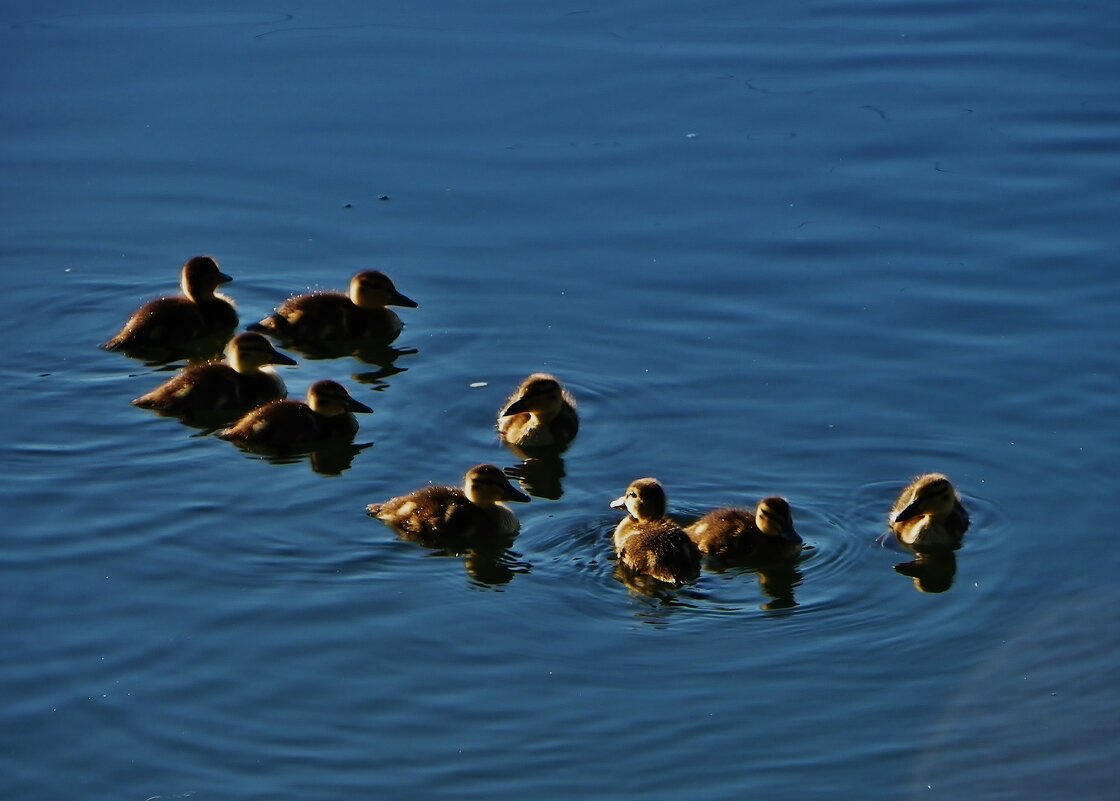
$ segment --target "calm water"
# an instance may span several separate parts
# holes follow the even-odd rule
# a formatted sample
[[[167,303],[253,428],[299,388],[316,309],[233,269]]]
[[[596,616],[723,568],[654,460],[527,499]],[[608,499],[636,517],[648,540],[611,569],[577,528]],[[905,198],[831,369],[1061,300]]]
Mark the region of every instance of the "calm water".
[[[294,3],[267,11],[193,11],[171,3],[8,3],[0,13],[4,356],[0,672],[0,790],[9,799],[563,799],[578,798],[1112,799],[1120,786],[1117,552],[1108,513],[1117,498],[1120,203],[1120,16],[1112,3],[620,2],[585,6],[487,0],[468,4]],[[200,251],[219,257],[245,323],[306,287],[342,287],[355,270],[377,265],[415,300],[390,368],[352,358],[304,362],[283,372],[293,397],[318,378],[338,378],[377,412],[362,419],[361,450],[345,470],[323,473],[305,459],[277,465],[127,403],[171,374],[96,348],[140,301],[174,289],[179,263]],[[396,540],[363,506],[430,481],[456,483],[472,463],[518,464],[493,436],[494,411],[521,376],[542,368],[560,374],[582,403],[581,438],[535,489],[513,548],[497,554],[442,554]],[[613,576],[608,502],[639,475],[658,475],[678,516],[784,493],[811,548],[789,571],[707,573],[693,586],[658,599],[632,593]],[[931,469],[953,476],[975,521],[945,592],[923,593],[895,568],[911,558],[877,542],[894,496],[910,476]]]

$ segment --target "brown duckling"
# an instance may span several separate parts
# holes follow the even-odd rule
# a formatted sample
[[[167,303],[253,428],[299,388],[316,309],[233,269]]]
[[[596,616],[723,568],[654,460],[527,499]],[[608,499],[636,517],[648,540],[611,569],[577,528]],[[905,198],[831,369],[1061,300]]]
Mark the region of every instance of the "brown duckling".
[[[288,400],[275,400],[258,407],[244,415],[231,427],[219,432],[217,436],[244,446],[283,453],[307,448],[315,444],[329,441],[351,439],[358,429],[358,424],[352,413],[372,413],[372,409],[352,398],[342,385],[332,380],[320,380],[310,386],[307,393],[307,402]]]
[[[790,506],[784,498],[774,496],[761,499],[753,510],[741,508],[720,508],[707,513],[684,530],[702,554],[722,558],[737,558],[763,561],[796,556],[802,550],[803,540],[794,528]]]
[[[573,398],[554,376],[544,373],[535,373],[524,379],[507,401],[498,418],[499,435],[503,441],[515,446],[565,448],[575,437],[580,426]]]
[[[180,282],[183,295],[163,297],[148,302],[135,311],[117,334],[102,345],[106,350],[176,349],[184,347],[197,340],[230,332],[237,326],[238,318],[233,303],[215,290],[222,284],[232,281],[231,277],[221,272],[216,261],[208,256],[195,256],[182,265]]]
[[[962,504],[959,495],[948,477],[939,473],[930,473],[919,476],[901,492],[893,507],[888,520],[891,529],[900,543],[915,548],[958,548],[969,525],[969,516]]]
[[[621,563],[636,573],[648,575],[666,583],[681,584],[696,579],[700,571],[700,556],[697,547],[677,525],[666,517],[666,495],[661,485],[655,478],[642,478],[631,483],[624,494],[609,505],[613,508],[625,508],[628,514],[616,527],[613,537],[615,551]]]
[[[348,294],[330,291],[315,292],[292,297],[279,306],[275,312],[250,328],[295,342],[318,343],[326,341],[371,338],[391,341],[399,335],[403,326],[400,318],[386,306],[418,307],[417,303],[398,291],[389,277],[376,269],[358,272],[351,280]]]
[[[155,389],[131,402],[136,406],[174,415],[185,415],[234,409],[250,409],[272,400],[283,399],[286,395],[286,389],[280,376],[267,365],[296,365],[295,360],[275,349],[267,338],[258,333],[246,332],[233,337],[227,345],[225,361],[214,361],[186,366],[175,376]]]
[[[367,506],[367,514],[380,519],[406,536],[414,539],[459,538],[480,534],[512,535],[520,529],[516,513],[504,505],[503,501],[528,502],[530,498],[512,485],[501,469],[488,463],[472,467],[466,474],[462,490],[449,486],[428,486],[402,496]]]

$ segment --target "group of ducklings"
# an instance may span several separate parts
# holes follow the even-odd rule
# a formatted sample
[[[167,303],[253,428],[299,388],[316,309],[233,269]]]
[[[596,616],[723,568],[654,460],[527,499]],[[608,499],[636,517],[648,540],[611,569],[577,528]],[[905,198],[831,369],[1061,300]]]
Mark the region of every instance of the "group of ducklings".
[[[318,292],[293,296],[262,320],[228,341],[225,360],[189,365],[170,380],[132,402],[138,406],[180,416],[212,412],[245,414],[217,435],[248,448],[288,452],[326,441],[352,438],[359,426],[352,414],[373,412],[333,380],[316,381],[309,388],[306,402],[286,400],[284,383],[270,366],[297,363],[274,347],[264,334],[295,345],[368,339],[390,342],[402,331],[401,319],[387,306],[418,307],[417,303],[399,292],[386,274],[371,270],[354,275],[348,292]],[[765,497],[752,508],[718,507],[684,528],[668,517],[665,490],[655,478],[639,478],[609,505],[627,513],[614,530],[613,545],[621,569],[673,586],[697,579],[703,558],[763,563],[796,558],[803,545],[786,498]],[[500,468],[483,463],[467,471],[462,488],[432,485],[367,507],[367,511],[405,537],[422,541],[463,540],[488,534],[511,535],[519,529],[518,517],[504,503],[529,501]],[[181,269],[182,296],[160,298],[143,305],[103,347],[135,354],[157,350],[181,351],[197,341],[230,334],[239,321],[233,303],[216,289],[231,280],[210,256],[189,258]],[[518,451],[559,454],[575,439],[580,427],[574,398],[553,375],[535,372],[520,383],[497,414],[499,438]],[[952,482],[941,473],[919,475],[897,498],[887,521],[898,542],[916,551],[952,549],[960,546],[970,519]]]

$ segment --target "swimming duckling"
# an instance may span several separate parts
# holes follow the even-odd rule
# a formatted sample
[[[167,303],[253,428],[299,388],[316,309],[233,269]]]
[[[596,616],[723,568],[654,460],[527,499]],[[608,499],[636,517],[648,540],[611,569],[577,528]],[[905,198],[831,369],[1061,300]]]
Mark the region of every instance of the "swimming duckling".
[[[181,348],[196,340],[225,333],[237,327],[238,318],[231,300],[215,291],[220,285],[232,281],[231,277],[221,272],[216,261],[209,256],[195,256],[182,265],[180,283],[183,295],[163,297],[148,302],[135,311],[117,334],[101,346],[108,350],[137,350],[147,348]]]
[[[286,391],[283,381],[268,365],[276,364],[295,365],[295,360],[275,350],[269,340],[260,334],[248,332],[239,334],[228,342],[225,362],[215,361],[187,366],[171,379],[150,392],[132,401],[137,407],[153,409],[163,413],[178,415],[234,409],[250,409],[272,400],[285,398]]]
[[[446,537],[467,537],[477,534],[513,534],[519,530],[518,517],[502,501],[529,502],[529,497],[514,487],[500,468],[488,463],[472,467],[466,474],[463,489],[447,486],[428,486],[381,503],[368,504],[366,513],[380,519],[406,536],[422,540]]]
[[[723,558],[736,558],[756,560],[768,560],[795,556],[801,551],[803,540],[794,528],[789,503],[783,498],[774,496],[761,499],[754,510],[739,508],[720,508],[707,513],[684,530],[702,554]]]
[[[959,546],[969,525],[969,517],[961,502],[958,494],[947,476],[937,473],[930,473],[919,476],[903,490],[893,507],[888,521],[891,529],[901,544],[913,547],[955,548]]]
[[[332,380],[320,380],[310,386],[307,393],[307,402],[288,400],[275,400],[258,407],[244,415],[232,426],[218,433],[218,437],[248,447],[262,448],[271,451],[288,452],[331,440],[344,440],[352,438],[359,428],[352,412],[372,413],[372,409],[352,398],[342,385]]]
[[[348,293],[325,291],[294,296],[279,306],[275,312],[250,328],[286,339],[310,343],[344,339],[376,338],[391,341],[399,335],[403,326],[400,318],[386,306],[418,307],[417,303],[398,291],[389,277],[380,271],[368,270],[357,273],[351,280]]]
[[[609,505],[613,508],[624,507],[629,514],[616,527],[613,537],[615,551],[621,563],[637,573],[646,574],[666,583],[679,584],[696,579],[700,571],[700,556],[696,546],[678,526],[666,517],[666,495],[661,485],[655,478],[642,478],[631,483],[624,494]]]
[[[501,439],[511,445],[530,447],[566,447],[578,433],[579,422],[573,398],[554,376],[544,373],[535,373],[524,379],[507,401],[498,418],[498,428]]]

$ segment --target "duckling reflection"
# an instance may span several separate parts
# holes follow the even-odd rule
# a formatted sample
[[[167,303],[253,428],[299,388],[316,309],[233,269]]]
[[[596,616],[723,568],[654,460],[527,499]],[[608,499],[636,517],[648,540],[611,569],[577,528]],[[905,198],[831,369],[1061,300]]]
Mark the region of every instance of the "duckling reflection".
[[[803,540],[794,528],[790,506],[784,498],[774,496],[761,499],[753,510],[732,507],[716,509],[704,515],[684,530],[704,556],[760,562],[795,558],[803,548]]]
[[[557,454],[543,454],[545,455],[527,457],[519,464],[505,469],[506,475],[517,480],[531,496],[551,500],[559,500],[563,494],[562,478],[566,477],[564,459]]]
[[[205,340],[214,337],[227,338],[237,326],[238,318],[232,300],[216,292],[219,286],[233,279],[221,272],[216,261],[208,256],[197,256],[185,261],[180,272],[181,296],[162,297],[146,303],[133,313],[118,333],[101,345],[107,350],[122,351],[130,355],[158,357],[168,351],[173,356],[194,345],[206,345]]]
[[[614,530],[613,542],[619,563],[634,574],[645,575],[670,585],[678,585],[697,579],[700,571],[700,555],[696,546],[676,524],[666,517],[666,497],[662,485],[654,478],[642,478],[631,483],[624,494],[609,505],[613,508],[626,508],[627,515]]]
[[[450,539],[467,540],[475,536],[516,534],[520,527],[518,517],[503,501],[528,502],[529,497],[514,487],[500,468],[489,464],[481,464],[467,471],[462,489],[449,486],[428,486],[383,502],[368,504],[366,513],[383,521],[399,533],[403,538],[432,543]]]
[[[224,416],[231,412],[244,411],[273,400],[283,399],[286,395],[284,381],[269,365],[296,365],[295,361],[285,354],[278,352],[266,338],[256,333],[242,333],[228,341],[225,362],[214,361],[186,366],[175,376],[155,389],[131,401],[134,405],[167,415],[193,417],[212,413]]]
[[[893,568],[897,573],[910,577],[913,581],[914,586],[919,592],[932,594],[944,592],[950,589],[954,581],[957,565],[955,551],[942,549],[915,553],[914,561],[894,565]]]
[[[353,413],[372,413],[372,409],[351,397],[343,386],[332,380],[323,380],[313,383],[308,389],[306,402],[287,400],[275,400],[253,409],[238,420],[233,426],[218,433],[218,437],[232,442],[247,450],[258,453],[284,455],[315,450],[315,446],[333,442],[351,440],[359,428]]]
[[[947,476],[939,473],[927,473],[919,476],[904,489],[894,504],[888,520],[890,528],[900,543],[915,550],[959,548],[969,524],[969,517],[961,502],[959,495]]]
[[[538,449],[551,449],[557,453],[565,449],[578,434],[579,422],[574,399],[553,375],[543,373],[535,373],[525,378],[507,400],[499,414],[497,423],[500,438],[518,455],[525,458]]]
[[[402,320],[387,306],[418,307],[417,303],[398,291],[390,278],[381,271],[368,270],[357,273],[351,280],[348,293],[325,291],[294,296],[280,305],[274,313],[249,328],[295,343],[323,345],[349,340],[374,339],[385,345],[398,337],[403,327]]]

